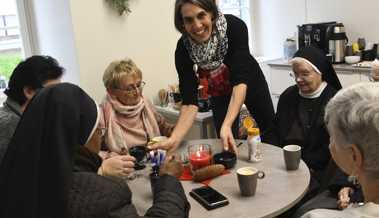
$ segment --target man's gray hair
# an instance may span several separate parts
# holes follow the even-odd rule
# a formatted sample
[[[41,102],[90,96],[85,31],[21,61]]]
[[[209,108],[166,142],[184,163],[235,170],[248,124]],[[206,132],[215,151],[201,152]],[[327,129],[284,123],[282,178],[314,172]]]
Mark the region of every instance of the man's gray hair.
[[[357,145],[362,153],[364,162],[364,169],[367,175],[375,178],[379,178],[379,83],[370,83],[366,82],[353,85],[338,92],[330,101],[327,105],[325,111],[325,120],[329,133],[335,140],[337,146],[344,146],[353,144]]]

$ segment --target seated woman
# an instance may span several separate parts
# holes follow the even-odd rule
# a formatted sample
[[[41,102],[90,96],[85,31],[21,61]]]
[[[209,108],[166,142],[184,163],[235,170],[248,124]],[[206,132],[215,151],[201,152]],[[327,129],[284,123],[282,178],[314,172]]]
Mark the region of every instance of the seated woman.
[[[153,137],[162,135],[166,136],[170,136],[174,126],[166,122],[162,115],[156,112],[154,107],[148,99],[142,95],[142,89],[145,83],[142,79],[142,73],[133,61],[128,59],[112,62],[107,68],[103,76],[103,82],[107,90],[107,94],[101,105],[101,109],[105,119],[101,121],[101,125],[107,128],[105,139],[105,143],[109,150],[120,154],[122,149],[126,149],[136,145],[146,145]]]
[[[352,218],[361,217],[370,218],[379,217],[379,148],[378,144],[379,132],[379,83],[361,83],[349,87],[340,91],[336,95],[328,104],[325,111],[325,121],[331,138],[330,151],[335,162],[343,171],[354,178],[361,186],[365,201],[365,205],[358,207],[350,207],[342,211],[334,210],[319,209],[311,211],[304,215],[303,218],[322,218],[337,217]]]
[[[98,127],[99,113],[95,102],[81,89],[77,86],[65,83],[42,89],[31,102],[24,113],[12,139],[0,169],[0,217],[4,218],[17,217],[60,217],[64,218],[105,217],[139,217],[134,206],[131,201],[131,192],[125,181],[112,177],[101,176],[97,174],[101,159],[96,155],[100,147],[100,131]],[[174,177],[178,164],[174,162],[166,163],[173,166],[163,168],[168,169],[154,184],[154,203],[144,216],[148,217],[188,217],[189,205],[180,182]],[[83,155],[92,158],[92,168],[88,167],[82,172],[78,166],[77,157]],[[79,150],[86,151],[87,155]]]
[[[282,146],[290,144],[296,144],[302,146],[302,158],[310,169],[312,176],[311,190],[317,188],[330,159],[330,154],[328,149],[329,141],[329,136],[326,130],[323,119],[324,109],[328,102],[341,87],[340,83],[332,65],[321,50],[313,47],[306,47],[297,51],[291,61],[296,85],[287,88],[280,96],[275,117],[274,124],[266,136],[267,142],[275,145]]]

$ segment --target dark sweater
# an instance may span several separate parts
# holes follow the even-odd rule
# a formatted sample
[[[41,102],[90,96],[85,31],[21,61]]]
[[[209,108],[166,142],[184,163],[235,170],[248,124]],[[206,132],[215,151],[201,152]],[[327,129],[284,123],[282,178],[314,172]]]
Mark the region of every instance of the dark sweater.
[[[266,88],[266,81],[257,61],[251,56],[248,43],[248,31],[245,23],[238,18],[232,15],[225,15],[227,23],[228,50],[223,62],[230,70],[230,81],[233,86],[243,83],[250,87],[252,87],[254,91],[251,93],[259,92],[262,88]],[[178,41],[175,56],[176,69],[179,77],[179,86],[182,96],[184,105],[197,105],[198,87],[198,79],[193,69],[194,62],[191,59],[188,52],[185,47],[183,41],[183,36]]]

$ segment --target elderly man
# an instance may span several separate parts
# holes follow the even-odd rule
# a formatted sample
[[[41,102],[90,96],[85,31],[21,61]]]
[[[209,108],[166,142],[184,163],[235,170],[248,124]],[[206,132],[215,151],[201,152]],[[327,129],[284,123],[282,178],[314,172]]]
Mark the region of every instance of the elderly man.
[[[7,98],[0,110],[0,164],[11,139],[22,114],[28,104],[33,97],[37,90],[46,86],[60,82],[61,77],[64,71],[64,67],[63,69],[54,58],[47,56],[32,56],[18,64],[14,70],[11,76],[8,87],[4,92],[7,96]]]

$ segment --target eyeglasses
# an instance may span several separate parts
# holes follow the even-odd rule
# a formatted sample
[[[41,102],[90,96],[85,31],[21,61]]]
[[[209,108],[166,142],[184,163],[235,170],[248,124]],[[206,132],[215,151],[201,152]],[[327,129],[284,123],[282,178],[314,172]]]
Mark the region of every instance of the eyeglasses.
[[[137,92],[137,91],[141,91],[145,85],[146,83],[143,81],[140,82],[136,84],[130,85],[127,87],[123,89],[117,88],[114,90],[118,90],[124,92],[128,94],[133,94]]]
[[[301,78],[303,80],[310,80],[310,79],[312,76],[310,73],[297,75],[293,72],[291,72],[289,73],[292,78],[296,80],[297,78]]]

